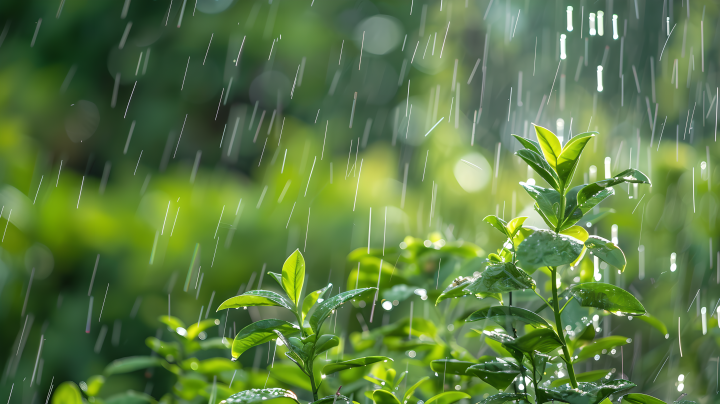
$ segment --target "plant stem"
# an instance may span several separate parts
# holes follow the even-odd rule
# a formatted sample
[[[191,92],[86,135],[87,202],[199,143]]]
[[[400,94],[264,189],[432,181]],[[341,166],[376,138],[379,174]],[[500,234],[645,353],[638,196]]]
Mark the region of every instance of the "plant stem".
[[[556,329],[562,346],[564,360],[567,366],[568,374],[572,387],[577,389],[578,385],[573,368],[571,357],[567,348],[564,335],[564,330],[562,325],[561,316],[559,305],[557,285],[557,268],[551,267],[551,273],[552,277],[551,281],[552,285],[553,301],[553,309],[555,316]]]
[[[316,386],[314,375],[313,366],[314,359],[310,359],[308,363],[308,374],[310,378],[311,385],[313,397],[313,401],[317,401],[318,399],[318,386]]]

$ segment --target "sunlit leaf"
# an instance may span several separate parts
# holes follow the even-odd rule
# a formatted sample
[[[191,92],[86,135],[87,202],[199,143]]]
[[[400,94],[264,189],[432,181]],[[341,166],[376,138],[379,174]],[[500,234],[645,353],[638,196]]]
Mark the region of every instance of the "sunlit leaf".
[[[436,403],[437,404],[451,404],[463,399],[468,399],[472,397],[466,393],[458,391],[448,391],[436,395],[428,399],[425,403],[428,404]]]
[[[512,328],[519,323],[526,324],[536,328],[552,328],[547,321],[535,313],[519,307],[495,306],[484,308],[473,313],[465,320],[466,322],[483,321],[492,321],[505,328],[507,332],[512,332]]]
[[[562,151],[562,147],[556,135],[546,128],[536,125],[534,125],[538,141],[545,158],[551,167],[557,170],[557,161]]]
[[[590,184],[581,189],[577,194],[577,201],[578,205],[583,205],[588,200],[596,195],[604,189],[619,184],[626,182],[630,183],[647,184],[651,184],[649,178],[644,174],[638,170],[634,169],[628,169],[610,178]]]
[[[305,263],[304,258],[297,248],[287,259],[283,265],[282,270],[282,285],[289,298],[293,303],[295,307],[299,307],[305,275]]]
[[[486,270],[481,273],[480,276],[467,286],[465,290],[474,294],[485,293],[483,294],[502,293],[519,290],[535,289],[535,282],[527,273],[510,262],[503,263],[488,266]]]
[[[513,348],[522,352],[529,353],[536,351],[543,353],[548,353],[562,346],[562,343],[553,329],[549,328],[539,328],[529,332],[513,341],[507,342],[503,344],[507,347]]]
[[[534,152],[538,154],[542,154],[541,148],[538,142],[533,140],[524,138],[520,136],[513,134],[511,135],[522,144],[525,148]]]
[[[298,402],[296,394],[292,391],[280,388],[267,388],[263,389],[256,389],[246,390],[231,396],[225,400],[225,404],[251,404],[264,403],[272,400],[276,404],[284,402],[297,404]]]
[[[126,373],[151,367],[161,366],[165,363],[164,359],[158,357],[142,356],[132,356],[134,357],[129,357],[118,359],[112,362],[105,368],[104,373],[107,377],[114,374]]]
[[[515,236],[521,228],[524,223],[528,218],[527,216],[520,216],[522,217],[517,217],[513,219],[509,222],[507,223],[506,228],[507,232],[511,238],[515,237]]]
[[[326,375],[345,370],[353,368],[362,367],[375,363],[379,362],[383,362],[392,361],[392,359],[384,356],[368,356],[340,362],[334,363],[329,364],[323,367],[322,374]]]
[[[633,404],[666,404],[665,402],[659,399],[652,396],[639,393],[631,393],[622,397],[622,403]]]
[[[612,348],[628,344],[628,338],[621,336],[609,336],[595,340],[584,346],[577,354],[573,362],[578,362],[592,358],[596,355],[602,354],[604,350],[608,354]]]
[[[589,282],[572,286],[568,291],[579,302],[581,306],[588,307],[593,307],[606,310],[616,315],[621,316],[631,315],[634,316],[642,316],[646,312],[644,307],[633,295],[619,287],[610,284],[597,282]]]
[[[328,285],[307,295],[303,300],[302,309],[302,319],[304,320],[309,312],[319,299],[324,299],[327,294],[329,294],[332,289],[332,285],[330,282]]]
[[[401,404],[399,400],[390,392],[386,390],[376,390],[372,392],[372,399],[375,404]]]
[[[70,381],[67,381],[62,383],[57,387],[53,393],[52,397],[51,404],[82,404],[83,402],[82,395],[79,388],[75,383]]]
[[[87,387],[85,392],[88,396],[93,397],[97,395],[102,387],[105,383],[105,378],[101,375],[95,375],[87,379],[86,383]]]
[[[275,329],[285,335],[290,335],[301,330],[298,326],[283,320],[275,319],[267,319],[255,322],[245,327],[238,333],[233,342],[232,347],[232,356],[235,360],[244,352],[253,347],[264,343],[276,338]]]
[[[624,271],[626,264],[626,259],[624,254],[620,248],[609,240],[596,236],[591,236],[584,242],[589,251],[599,258],[601,260],[615,267],[621,271]]]
[[[525,161],[530,167],[548,183],[551,187],[555,189],[559,188],[559,179],[556,172],[540,154],[541,153],[526,149],[517,151],[515,154]]]
[[[456,298],[469,295],[474,295],[481,299],[488,297],[494,298],[501,302],[502,302],[502,298],[500,294],[496,293],[486,293],[480,292],[474,293],[465,289],[465,288],[480,278],[472,276],[467,277],[459,277],[452,282],[439,296],[436,301],[436,305],[445,299]]]
[[[187,329],[187,339],[192,340],[196,338],[201,332],[207,329],[216,325],[215,323],[216,319],[206,319],[208,320],[203,320],[198,323],[192,323]]]
[[[581,382],[594,382],[603,378],[613,373],[611,370],[604,370],[594,370],[582,373],[576,374],[576,381]],[[570,378],[562,378],[553,381],[550,385],[551,387],[555,387],[570,383]]]
[[[277,273],[269,271],[266,273],[271,276],[278,284],[278,285],[282,287],[282,274]]]
[[[582,152],[588,141],[592,139],[596,134],[592,132],[576,135],[568,141],[562,149],[562,151],[557,160],[556,170],[561,181],[566,186],[571,183]]]
[[[503,390],[507,388],[520,373],[520,369],[517,365],[507,362],[487,362],[485,363],[477,364],[472,366],[467,369],[466,373],[470,375],[474,376],[487,383],[499,390]]]
[[[226,300],[220,305],[216,311],[232,308],[236,308],[252,306],[278,306],[293,310],[292,302],[283,296],[273,291],[259,290],[253,290]]]
[[[523,269],[535,269],[547,266],[551,266],[555,267],[568,264],[573,263],[582,252],[584,245],[579,240],[569,236],[555,234],[554,232],[546,230],[537,230],[523,241],[518,248],[517,257]]]
[[[159,317],[159,321],[164,324],[166,325],[173,331],[177,330],[179,328],[186,328],[186,327],[183,321],[176,317],[164,315],[163,315]]]
[[[560,234],[566,235],[572,237],[581,241],[581,242],[585,242],[590,237],[587,231],[583,227],[579,226],[572,226],[560,232]]]
[[[507,237],[511,237],[508,233],[506,227],[508,223],[498,217],[494,215],[488,215],[482,220],[489,224],[500,232]]]
[[[332,312],[334,310],[344,303],[357,297],[364,297],[375,293],[376,288],[363,288],[346,291],[325,300],[321,303],[317,305],[312,315],[310,316],[309,323],[312,329],[315,333],[319,332],[322,325],[325,320]]]

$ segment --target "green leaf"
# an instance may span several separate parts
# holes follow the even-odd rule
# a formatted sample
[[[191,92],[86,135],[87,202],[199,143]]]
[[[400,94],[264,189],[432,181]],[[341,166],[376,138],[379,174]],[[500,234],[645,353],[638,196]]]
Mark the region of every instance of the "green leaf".
[[[282,275],[274,272],[268,271],[267,274],[269,274],[278,284],[278,285],[282,287]]]
[[[276,292],[263,290],[253,290],[226,300],[220,305],[216,311],[219,311],[224,309],[245,307],[252,306],[275,306],[284,307],[293,311],[292,303],[286,298]]]
[[[658,319],[646,312],[644,315],[636,317],[640,320],[645,322],[649,324],[660,332],[663,336],[669,334],[666,325],[662,321]]]
[[[649,178],[644,174],[638,170],[632,169],[628,169],[611,178],[595,182],[584,187],[577,194],[577,201],[578,205],[583,205],[588,200],[599,193],[603,189],[625,182],[632,183],[647,184],[651,184]]]
[[[82,395],[79,388],[75,383],[70,381],[67,381],[60,384],[55,390],[53,394],[51,404],[82,404],[83,402]]]
[[[592,358],[596,355],[602,354],[604,349],[607,353],[608,352],[615,347],[628,344],[628,338],[621,336],[609,336],[595,340],[584,346],[580,352],[578,353],[573,361],[575,363]]]
[[[217,357],[203,360],[199,360],[196,358],[189,358],[182,362],[182,368],[188,371],[191,370],[204,374],[213,375],[218,375],[224,372],[237,370],[239,368],[238,364],[226,358]]]
[[[521,158],[553,188],[558,189],[559,187],[559,180],[558,176],[554,170],[540,154],[531,150],[520,150],[514,154]]]
[[[482,220],[487,223],[488,223],[507,237],[510,237],[506,229],[507,223],[508,222],[506,222],[500,218],[494,215],[488,215]]]
[[[538,142],[533,140],[524,138],[520,136],[513,134],[511,135],[517,139],[525,148],[534,152],[538,154],[542,154],[541,148]]]
[[[517,350],[522,352],[529,353],[536,351],[543,353],[548,353],[562,346],[562,343],[553,329],[547,328],[540,328],[531,331],[513,341],[505,342],[503,345]]]
[[[564,235],[560,235],[548,230],[537,230],[523,241],[518,248],[517,257],[522,267],[529,270],[549,266],[555,267],[572,263],[576,260],[581,253],[584,246],[580,241],[572,237]]]
[[[549,188],[545,188],[521,182],[520,184],[532,198],[536,201],[536,205],[553,228],[557,227],[560,207],[561,197],[558,191]]]
[[[502,404],[508,402],[515,401],[522,402],[522,400],[527,400],[526,394],[514,393],[497,393],[499,394],[492,395],[480,401],[478,404]]]
[[[585,242],[590,237],[587,231],[583,227],[579,226],[572,226],[562,230],[560,233],[574,238],[580,240],[578,241]]]
[[[432,397],[425,402],[426,404],[430,404],[434,403],[439,404],[451,404],[463,399],[468,399],[472,397],[466,393],[457,391],[448,391],[436,395]]]
[[[104,404],[144,404],[149,403],[154,404],[158,402],[151,396],[140,392],[129,390],[128,391],[114,395],[104,400]]]
[[[609,240],[596,236],[589,236],[585,243],[587,249],[601,260],[615,267],[621,271],[624,271],[626,264],[626,259],[624,254],[620,248]]]
[[[305,263],[304,258],[297,248],[287,259],[283,265],[282,270],[282,285],[289,298],[294,303],[295,307],[299,307],[305,275]]]
[[[154,337],[147,337],[145,341],[147,346],[164,358],[165,358],[169,355],[176,359],[180,354],[180,348],[178,342],[168,342],[160,340]]]
[[[334,347],[338,346],[340,340],[338,336],[326,334],[318,338],[315,344],[315,357],[322,353]]]
[[[225,404],[252,404],[263,403],[274,400],[273,403],[277,404],[283,402],[298,404],[297,395],[292,391],[280,388],[266,388],[264,389],[256,389],[246,390],[231,396],[225,400]]]
[[[310,316],[309,323],[312,329],[316,333],[318,333],[325,319],[338,307],[347,301],[357,297],[369,295],[369,292],[373,292],[377,289],[373,287],[371,288],[363,288],[346,291],[325,300],[321,303],[317,305],[312,315]]]
[[[386,390],[380,390],[376,390],[372,392],[372,400],[377,404],[401,404],[399,400],[390,392]]]
[[[526,324],[536,328],[551,328],[550,324],[544,319],[535,313],[531,311],[518,307],[496,306],[486,307],[471,314],[465,321],[467,322],[482,321],[486,321],[490,320],[503,327],[510,333],[513,327],[517,329],[516,323]]]
[[[179,319],[175,317],[164,315],[159,317],[159,321],[164,324],[168,326],[173,332],[177,330],[179,328],[186,328],[185,324]]]
[[[581,382],[594,382],[603,378],[613,373],[611,370],[594,370],[592,371],[576,374],[576,381]],[[563,378],[553,381],[549,386],[554,387],[560,386],[564,384],[570,383],[570,378]]]
[[[456,298],[469,295],[474,295],[478,298],[482,299],[488,297],[494,298],[501,302],[502,302],[502,296],[497,293],[481,293],[483,292],[473,293],[464,289],[479,278],[470,276],[468,277],[457,277],[440,295],[436,301],[436,305],[445,299]]]
[[[556,170],[560,179],[560,182],[566,186],[571,183],[582,152],[587,143],[595,136],[595,132],[589,132],[587,133],[580,134],[570,139],[562,149],[560,156],[558,157]]]
[[[328,285],[307,295],[303,300],[302,309],[302,319],[304,320],[307,315],[311,309],[317,302],[319,299],[323,299],[327,293],[328,295],[332,289],[332,285],[330,282]]]
[[[392,361],[392,359],[388,357],[382,356],[368,356],[340,362],[329,364],[323,367],[322,374],[326,375],[345,370],[353,368],[362,367],[375,363],[379,362],[383,362]]]
[[[527,273],[510,262],[503,263],[488,266],[486,270],[481,273],[482,274],[464,289],[473,294],[485,293],[483,294],[502,293],[519,290],[535,289],[535,281]]]
[[[620,288],[610,284],[595,282],[589,282],[572,286],[569,291],[582,306],[587,307],[593,307],[606,310],[616,315],[621,316],[631,315],[632,316],[643,316],[646,312],[644,306],[630,293]]]
[[[431,369],[436,372],[440,373],[444,373],[460,375],[466,375],[466,371],[469,367],[478,364],[474,362],[465,361],[461,361],[456,359],[441,359],[439,360],[433,360],[431,363]]]
[[[515,236],[522,227],[523,223],[529,218],[525,216],[523,216],[512,219],[505,227],[511,239],[515,237]]]
[[[467,370],[467,374],[474,376],[487,383],[499,390],[503,390],[507,388],[520,373],[520,369],[517,365],[506,362],[487,362],[471,366]]]
[[[541,403],[552,400],[565,402],[571,404],[598,404],[611,395],[636,387],[635,383],[625,380],[614,380],[610,381],[604,381],[602,384],[596,383],[580,382],[577,390],[566,384],[561,387],[548,389],[539,388],[535,389],[538,396],[538,402]]]
[[[430,379],[428,376],[426,376],[422,378],[417,382],[407,389],[403,396],[403,403],[405,403],[414,393],[417,388],[422,384]]]
[[[557,171],[557,161],[562,151],[562,147],[556,135],[546,128],[536,125],[534,125],[538,141],[545,158],[551,167]]]
[[[101,375],[94,375],[89,378],[86,383],[87,387],[85,392],[89,397],[93,397],[97,395],[102,387],[105,383],[105,378]]]
[[[203,320],[198,323],[192,323],[187,329],[187,334],[186,338],[189,340],[195,339],[199,334],[201,332],[207,329],[216,325],[215,323],[216,319],[206,319],[208,320]]]
[[[264,343],[276,338],[275,329],[284,335],[288,335],[301,330],[298,326],[283,320],[275,319],[264,319],[251,324],[245,327],[238,333],[233,342],[232,347],[232,355],[233,359],[237,359],[244,352],[253,347]]]
[[[622,403],[635,404],[666,404],[665,402],[655,397],[639,393],[631,393],[622,397]]]
[[[534,373],[535,379],[538,383],[542,381],[545,375],[545,370],[547,362],[549,361],[551,357],[547,355],[536,352],[534,354],[526,356],[524,359],[527,360],[526,368],[531,369]]]
[[[578,205],[577,197],[579,192],[587,186],[587,184],[583,184],[572,188],[566,193],[566,202],[565,221],[563,224],[563,228],[571,226],[579,221],[594,207],[608,197],[614,195],[615,191],[612,187],[602,188],[597,188],[595,192],[588,194],[582,204]],[[584,222],[590,221],[588,216]]]
[[[336,395],[332,395],[321,398],[315,401],[310,404],[352,404],[352,401],[347,397],[343,395],[338,394]]]
[[[161,366],[166,363],[164,359],[158,357],[142,356],[132,356],[134,357],[129,357],[118,359],[112,362],[105,368],[104,372],[105,376],[109,376],[115,374],[127,373],[151,367]]]

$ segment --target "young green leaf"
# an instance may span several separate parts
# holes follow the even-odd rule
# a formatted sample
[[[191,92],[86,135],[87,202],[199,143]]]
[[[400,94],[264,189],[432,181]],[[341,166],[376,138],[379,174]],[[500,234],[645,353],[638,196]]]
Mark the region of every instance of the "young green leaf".
[[[375,363],[380,362],[394,361],[391,358],[383,356],[368,356],[340,362],[334,363],[329,364],[323,367],[322,374],[326,375],[345,370],[353,368],[362,367]]]
[[[613,373],[613,370],[604,370],[595,370],[582,373],[576,374],[576,380],[579,382],[594,382],[599,380]],[[562,378],[554,381],[550,384],[551,387],[555,387],[570,383],[570,378]]]
[[[151,404],[157,404],[157,401],[153,397],[149,395],[144,393],[131,390],[128,390],[122,393],[116,394],[102,401],[106,404],[125,404],[129,403],[138,404],[144,403]]]
[[[502,296],[498,293],[481,293],[483,292],[473,293],[464,289],[478,279],[478,278],[470,276],[471,277],[457,277],[440,295],[436,301],[436,306],[442,301],[446,299],[462,297],[462,296],[473,295],[478,298],[481,299],[488,297],[494,298],[500,302],[502,302]]]
[[[533,151],[524,149],[526,150],[520,150],[514,153],[522,159],[555,190],[559,189],[559,178],[556,172],[540,154]]]
[[[643,316],[646,312],[644,306],[630,293],[616,286],[610,284],[597,282],[589,282],[572,286],[569,291],[582,306],[587,307],[593,307],[606,310],[616,315],[621,316],[631,315],[632,316]]]
[[[578,240],[569,236],[555,234],[554,232],[546,230],[537,230],[523,241],[518,248],[517,257],[522,267],[527,270],[532,270],[547,266],[557,266],[569,264],[575,261],[582,252],[584,245]]]
[[[299,404],[296,394],[292,391],[280,388],[267,388],[263,389],[253,389],[247,390],[234,394],[225,400],[224,399],[225,404],[254,404],[270,402],[271,400],[275,404],[280,404],[284,403],[293,404]]]
[[[430,404],[434,403],[439,404],[450,404],[454,403],[463,399],[468,399],[472,397],[466,393],[458,391],[448,391],[436,395],[427,400],[425,404]]]
[[[293,305],[291,301],[276,292],[263,290],[253,290],[226,300],[220,305],[216,311],[233,308],[236,308],[252,306],[278,306],[293,310]]]
[[[499,390],[503,390],[507,388],[520,373],[520,368],[515,364],[508,362],[487,362],[470,366],[466,372],[469,375],[475,376]]]
[[[553,228],[557,227],[560,207],[561,195],[555,190],[541,187],[521,182],[519,183],[536,202],[536,206],[542,213],[549,223],[549,226]]]
[[[538,154],[542,154],[541,147],[539,143],[535,141],[530,139],[526,139],[520,136],[513,134],[511,135],[522,144],[525,148],[534,152]]]
[[[274,272],[268,271],[267,274],[271,276],[278,284],[278,285],[282,287],[282,274],[279,274]]]
[[[506,229],[507,224],[508,223],[494,215],[487,215],[483,220],[483,221],[488,223],[507,237],[510,237]]]
[[[552,400],[575,404],[598,404],[612,394],[616,394],[629,389],[636,387],[635,383],[625,380],[611,380],[598,383],[582,382],[578,384],[578,388],[576,389],[569,385],[564,385],[560,387],[547,389],[537,388],[536,393],[538,397],[538,402],[542,403]]]
[[[79,388],[75,383],[70,381],[67,381],[60,384],[55,390],[52,396],[51,404],[82,404],[83,402],[82,395]]]
[[[467,322],[482,321],[486,321],[490,320],[512,332],[512,328],[518,323],[526,324],[536,328],[551,328],[550,324],[544,319],[535,313],[526,309],[518,307],[496,306],[486,307],[471,314],[465,321]]]
[[[663,336],[668,334],[668,330],[666,325],[662,321],[658,319],[646,312],[646,314],[642,316],[637,317],[638,319],[647,323],[653,327],[660,332]]]
[[[203,320],[198,323],[192,323],[187,329],[187,333],[186,337],[188,340],[192,340],[196,338],[199,334],[201,332],[207,329],[216,325],[215,323],[216,319],[206,319],[208,320]]]
[[[542,381],[545,375],[546,364],[547,364],[551,357],[551,356],[536,352],[531,355],[526,355],[524,358],[525,367],[533,372],[535,377],[535,381],[538,383]]]
[[[580,134],[570,139],[562,149],[562,151],[557,160],[557,164],[556,169],[561,183],[567,186],[572,180],[583,150],[586,145],[596,134],[592,132]]]
[[[183,321],[176,317],[164,315],[163,315],[159,317],[159,321],[164,324],[168,326],[168,328],[172,330],[173,331],[177,330],[179,328],[186,328],[186,327]]]
[[[288,350],[285,354],[292,362],[296,364],[303,373],[307,374],[306,368],[306,364],[307,356],[303,350],[302,343],[296,338],[292,337],[288,338],[281,332],[277,330],[273,330],[279,340],[281,340]]]
[[[478,364],[474,362],[465,361],[461,361],[456,359],[441,359],[439,360],[433,360],[431,363],[431,369],[436,372],[441,373],[453,374],[462,375],[462,376],[466,375],[466,371],[469,367]]]
[[[386,390],[379,389],[372,392],[372,399],[375,404],[401,404],[399,400],[390,392]]]
[[[315,401],[310,404],[350,404],[354,403],[346,396],[339,394],[335,394],[337,395],[332,395],[321,398]]]
[[[600,354],[604,351],[609,351],[615,347],[625,345],[628,343],[628,338],[620,336],[610,336],[595,340],[584,346],[580,352],[576,356],[573,362],[575,363],[592,358]]]
[[[490,396],[480,401],[478,404],[503,404],[509,402],[522,402],[527,399],[526,394],[516,393],[499,393]]]
[[[631,393],[622,397],[622,403],[633,404],[666,404],[665,402],[655,397],[639,393]]]
[[[95,375],[90,377],[87,381],[87,388],[85,392],[89,397],[93,397],[97,395],[102,387],[105,383],[105,378],[101,375]]]
[[[324,299],[325,295],[330,293],[333,285],[330,283],[325,287],[315,291],[307,295],[303,300],[302,309],[302,313],[301,317],[303,321],[309,312],[319,299]]]
[[[297,248],[288,258],[283,265],[282,270],[282,285],[289,298],[294,303],[295,307],[299,307],[305,275],[305,263],[304,258]]]
[[[407,389],[403,396],[403,401],[404,403],[413,395],[415,391],[420,385],[429,380],[429,376],[426,376],[422,378],[417,382]]]
[[[508,224],[505,227],[511,239],[515,237],[515,235],[519,232],[522,227],[523,223],[529,218],[526,216],[523,216],[512,219]]]
[[[488,266],[486,270],[482,272],[480,276],[467,286],[464,290],[474,294],[485,293],[483,294],[503,293],[518,290],[535,289],[535,281],[527,273],[510,262],[502,263]]]
[[[534,125],[538,141],[545,158],[551,167],[557,171],[557,161],[562,151],[562,147],[556,135],[546,128],[536,125]]]
[[[599,193],[603,189],[625,182],[643,184],[651,184],[651,182],[647,176],[638,170],[634,169],[627,169],[611,178],[595,182],[586,186],[579,191],[577,195],[577,199],[578,205],[582,205],[588,200]]]
[[[108,376],[116,374],[127,373],[152,367],[161,366],[165,363],[164,359],[158,357],[142,356],[132,356],[134,357],[129,357],[118,359],[110,363],[104,370],[104,375]]]
[[[578,241],[584,242],[588,239],[589,235],[587,231],[583,227],[579,226],[572,226],[568,228],[561,231],[560,234],[566,235],[574,238],[580,240]]]
[[[596,236],[591,236],[585,241],[585,245],[591,253],[592,253],[601,260],[615,267],[621,271],[624,271],[626,264],[626,259],[624,254],[620,248],[609,240]]]
[[[145,341],[147,346],[157,353],[162,357],[166,357],[170,355],[174,358],[178,358],[180,353],[180,348],[178,342],[169,342],[163,341],[154,337],[147,337]]]
[[[283,320],[275,319],[264,319],[251,324],[245,327],[238,333],[233,342],[232,347],[232,355],[233,359],[237,359],[244,352],[253,347],[264,343],[276,338],[275,329],[284,335],[288,335],[301,330],[298,326]]]
[[[362,296],[366,296],[377,289],[373,287],[374,288],[363,288],[346,291],[325,300],[321,303],[317,305],[312,315],[310,316],[309,323],[312,329],[316,333],[318,333],[324,321],[331,313],[335,309],[347,301]]]
[[[334,347],[338,346],[340,340],[338,336],[326,334],[319,337],[315,345],[315,356],[316,356]]]
[[[536,351],[543,353],[548,353],[562,346],[562,343],[553,329],[549,328],[540,328],[531,331],[513,341],[505,342],[504,345],[522,352],[529,353]]]
[[[566,203],[565,220],[562,227],[563,229],[571,226],[579,221],[594,207],[608,197],[614,195],[614,189],[611,187],[597,189],[596,192],[585,195],[586,199],[578,206],[577,194],[588,185],[584,184],[571,188],[566,195]],[[587,218],[584,222],[588,222]]]

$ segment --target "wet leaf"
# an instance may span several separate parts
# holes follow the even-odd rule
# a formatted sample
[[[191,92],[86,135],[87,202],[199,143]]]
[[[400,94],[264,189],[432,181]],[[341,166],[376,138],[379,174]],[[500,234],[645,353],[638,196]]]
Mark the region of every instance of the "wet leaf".
[[[540,328],[531,331],[515,340],[504,343],[506,347],[512,348],[522,352],[529,353],[536,351],[543,353],[548,353],[562,346],[562,344],[559,338],[553,329],[547,328]]]
[[[275,306],[284,307],[290,310],[293,310],[293,303],[285,297],[273,291],[259,290],[253,290],[226,300],[220,305],[216,311],[227,309],[254,306]]]
[[[587,372],[576,374],[576,380],[579,382],[594,382],[603,378],[613,373],[611,370],[604,370],[595,370]],[[555,387],[570,383],[570,378],[561,378],[553,381],[550,386]]]
[[[278,284],[278,285],[282,287],[282,274],[279,274],[274,272],[268,271],[267,274],[271,276]]]
[[[511,135],[522,144],[525,148],[534,152],[538,154],[542,154],[541,148],[539,143],[536,141],[529,139],[524,138],[520,136],[513,134]]]
[[[660,332],[663,336],[668,334],[668,330],[665,324],[660,320],[646,312],[645,315],[640,316],[636,317],[636,318],[649,324]]]
[[[628,169],[611,178],[595,182],[584,187],[577,194],[577,201],[578,205],[583,205],[587,201],[600,193],[603,189],[626,182],[630,183],[647,184],[651,184],[649,178],[644,174],[638,170],[632,169]]]
[[[584,245],[579,240],[569,236],[556,234],[548,230],[537,230],[523,241],[518,248],[517,257],[522,267],[526,269],[535,269],[547,266],[551,266],[556,267],[561,265],[572,264],[582,252]]]
[[[555,171],[539,153],[526,149],[524,150],[520,150],[515,153],[518,156],[523,160],[554,189],[559,189],[559,179]]]
[[[562,147],[556,135],[546,128],[536,125],[534,125],[538,141],[544,156],[550,166],[557,171],[557,161],[562,151]]]
[[[297,325],[282,320],[276,319],[264,319],[251,324],[245,327],[238,333],[233,342],[232,347],[232,356],[235,360],[246,351],[251,348],[269,341],[276,338],[275,329],[285,335],[290,335],[301,330]]]
[[[562,387],[546,389],[541,388],[537,388],[538,402],[543,403],[547,401],[553,400],[565,402],[571,404],[598,404],[611,395],[636,387],[635,384],[626,380],[614,380],[601,383],[580,382],[577,390],[568,385],[563,385]]]
[[[511,237],[506,230],[507,222],[498,217],[494,215],[488,215],[482,220],[487,223],[488,223],[500,232],[507,237]]]
[[[569,236],[579,240],[579,241],[584,242],[590,237],[587,231],[583,227],[579,226],[572,226],[566,229],[565,229],[560,232],[561,234]]]
[[[529,325],[535,328],[552,328],[547,321],[535,313],[525,309],[517,307],[497,306],[486,307],[473,313],[465,320],[466,322],[483,321],[492,321],[505,328],[507,332],[512,332],[512,327],[517,328],[516,324],[520,323]]]
[[[322,374],[326,375],[345,370],[353,368],[362,367],[375,363],[379,362],[383,362],[392,361],[392,359],[388,357],[382,356],[366,356],[368,357],[363,357],[335,363],[329,364],[323,367]]]
[[[620,288],[610,284],[595,282],[589,282],[575,285],[568,289],[569,293],[584,307],[593,307],[606,310],[616,315],[621,316],[631,315],[634,316],[641,316],[646,313],[645,309],[641,303],[630,293]]]
[[[161,366],[165,363],[164,359],[158,357],[142,356],[134,356],[115,360],[106,367],[104,371],[105,376],[109,376],[115,374],[126,373],[151,367]]]
[[[515,236],[522,227],[523,223],[529,218],[525,216],[523,216],[512,219],[506,226],[506,230],[512,240]]]
[[[325,299],[326,295],[330,294],[333,285],[330,282],[328,285],[307,295],[303,300],[302,309],[302,319],[304,320],[309,312],[319,299]]]
[[[566,186],[571,183],[582,152],[587,143],[595,136],[595,132],[586,132],[573,137],[564,146],[557,160],[556,170],[560,179],[560,182]]]
[[[287,259],[283,265],[282,270],[282,285],[289,298],[293,303],[295,307],[299,307],[305,275],[305,263],[304,258],[297,248]]]
[[[472,366],[467,369],[466,373],[470,375],[474,376],[487,383],[499,390],[503,390],[507,388],[520,373],[520,369],[517,365],[506,362],[487,362],[485,363],[477,364]]]
[[[482,272],[480,276],[467,286],[464,290],[474,294],[483,294],[502,293],[519,290],[535,289],[535,282],[526,272],[511,263],[508,262],[489,266]]]
[[[544,216],[550,223],[552,228],[555,228],[558,224],[558,219],[560,207],[561,195],[554,189],[540,187],[522,182],[520,184],[535,201],[537,207]]]
[[[376,390],[372,392],[372,400],[377,404],[401,404],[399,400],[390,392],[386,390]]]
[[[338,336],[326,334],[319,337],[315,345],[315,356],[316,356],[334,347],[338,346],[340,340]]]
[[[83,402],[82,395],[79,388],[75,383],[70,381],[67,381],[60,384],[55,390],[52,396],[51,404],[82,404]]]
[[[321,398],[315,401],[310,404],[352,404],[352,401],[347,397],[343,395],[337,394],[339,395],[332,395]]]
[[[624,271],[626,264],[626,259],[624,254],[620,248],[609,240],[596,236],[589,236],[585,243],[587,249],[601,260],[615,267],[621,271]]]
[[[527,398],[524,394],[516,393],[501,393],[492,395],[480,401],[478,404],[502,404],[508,402],[523,402],[520,400],[527,400]]]
[[[466,371],[469,367],[478,364],[474,362],[465,361],[461,361],[456,359],[441,359],[439,360],[433,360],[431,363],[431,369],[436,372],[441,373],[453,374],[460,375],[466,375]]]
[[[588,193],[582,203],[578,206],[577,194],[588,185],[584,184],[571,188],[566,195],[566,208],[565,215],[566,219],[562,227],[568,227],[575,223],[576,223],[594,207],[608,197],[615,194],[613,187],[599,188],[593,193]],[[585,220],[582,222],[586,222],[589,220]]]
[[[631,393],[622,397],[622,403],[633,404],[666,404],[665,402],[659,399],[649,395],[638,393]]]
[[[264,403],[272,400],[276,400],[272,402],[276,404],[283,402],[298,404],[297,396],[292,391],[280,388],[267,388],[263,389],[254,389],[246,390],[231,396],[222,402],[222,404],[251,404]]]
[[[531,369],[534,373],[535,379],[538,383],[544,379],[545,373],[546,363],[550,360],[550,356],[536,352],[533,354],[529,356],[531,357],[525,356],[525,360],[527,361],[526,368]]]
[[[437,404],[451,404],[463,399],[468,399],[472,397],[466,393],[458,391],[448,391],[436,395],[428,399],[425,403],[428,404],[436,403]]]
[[[406,402],[414,393],[417,388],[425,382],[429,380],[429,376],[425,376],[418,381],[407,389],[403,396],[403,402]]]
[[[602,354],[604,349],[608,354],[612,348],[628,344],[628,338],[621,336],[609,336],[595,340],[584,346],[573,361],[575,363],[592,358],[596,355]]]
[[[316,333],[318,333],[324,321],[332,312],[334,310],[347,301],[361,296],[365,297],[375,292],[376,288],[365,288],[346,291],[325,300],[321,303],[317,305],[312,315],[310,316],[309,323],[312,329]]]

